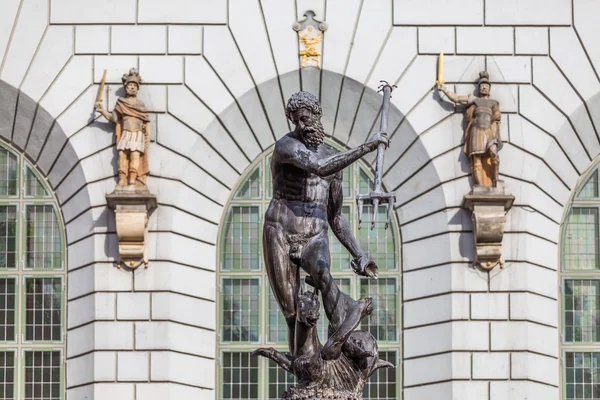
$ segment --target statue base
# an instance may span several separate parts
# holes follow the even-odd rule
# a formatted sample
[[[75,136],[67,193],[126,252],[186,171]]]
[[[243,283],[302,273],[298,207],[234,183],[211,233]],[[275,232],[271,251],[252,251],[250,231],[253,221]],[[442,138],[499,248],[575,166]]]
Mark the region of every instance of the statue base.
[[[134,269],[143,264],[148,268],[147,250],[146,245],[148,216],[151,211],[157,207],[157,203],[156,196],[150,193],[145,186],[131,185],[133,186],[117,186],[113,193],[106,195],[108,205],[115,213],[119,252],[118,268],[123,264],[130,268]]]
[[[472,214],[473,235],[475,251],[474,258],[474,268],[478,267],[488,271],[492,269],[498,264],[503,269],[502,246],[502,242],[507,213],[514,203],[515,197],[505,193],[503,181],[497,181],[496,186],[489,187],[479,186],[475,186],[470,193],[464,196],[461,207],[470,210]]]
[[[362,400],[363,398],[362,393],[358,394],[345,391],[336,390],[331,388],[305,389],[297,389],[293,387],[283,393],[282,400],[307,400],[305,399],[318,400],[324,399],[331,400]]]

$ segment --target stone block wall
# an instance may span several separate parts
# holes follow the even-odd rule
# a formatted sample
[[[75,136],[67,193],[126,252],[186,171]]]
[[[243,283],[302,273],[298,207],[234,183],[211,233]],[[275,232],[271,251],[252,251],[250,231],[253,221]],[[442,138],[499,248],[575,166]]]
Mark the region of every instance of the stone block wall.
[[[326,131],[336,140],[351,147],[363,142],[375,129],[380,101],[371,93],[383,78],[399,86],[392,99],[396,112],[390,122],[392,146],[386,154],[384,184],[397,192],[402,239],[404,354],[404,399],[559,399],[559,370],[557,296],[558,241],[565,208],[579,179],[600,152],[599,109],[600,25],[595,21],[600,4],[592,0],[234,0],[51,0],[5,0],[0,18],[0,136],[22,150],[50,180],[60,202],[67,229],[69,281],[68,294],[67,394],[69,399],[137,399],[214,398],[215,379],[216,247],[221,217],[235,184],[248,165],[290,128],[282,110],[288,95],[301,89],[312,91],[322,99]],[[150,220],[150,269],[131,271],[115,269],[116,239],[112,216],[105,206],[104,196],[115,184],[113,138],[110,128],[92,112],[103,69],[108,69],[105,105],[112,109],[122,74],[135,65],[146,82],[139,94],[152,111],[153,133],[149,185],[160,201]],[[472,240],[470,216],[459,206],[469,187],[469,165],[462,152],[462,110],[442,100],[434,89],[438,52],[445,52],[445,79],[450,88],[464,94],[472,92],[478,72],[487,68],[493,83],[492,96],[500,100],[503,113],[501,175],[517,202],[508,215],[504,244],[506,268],[484,273],[471,269]],[[290,26],[310,9],[330,24],[323,41],[322,70],[299,69],[297,36]]]

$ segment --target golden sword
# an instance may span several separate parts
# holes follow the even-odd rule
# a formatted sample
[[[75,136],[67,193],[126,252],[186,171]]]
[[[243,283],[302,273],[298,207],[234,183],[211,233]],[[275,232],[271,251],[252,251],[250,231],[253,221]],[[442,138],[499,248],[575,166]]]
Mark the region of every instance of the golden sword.
[[[438,73],[436,83],[438,85],[442,85],[445,83],[443,79],[443,59],[444,55],[442,51],[439,56],[438,63]]]
[[[98,103],[102,102],[102,98],[105,84],[107,70],[105,68],[103,75],[100,85],[99,90],[96,101],[96,103]]]

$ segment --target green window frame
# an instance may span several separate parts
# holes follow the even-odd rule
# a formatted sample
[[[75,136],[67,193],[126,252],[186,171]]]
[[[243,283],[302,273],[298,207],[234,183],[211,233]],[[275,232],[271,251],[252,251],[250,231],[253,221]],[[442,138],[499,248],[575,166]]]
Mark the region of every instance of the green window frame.
[[[24,156],[7,145],[0,143],[0,329],[2,333],[0,343],[0,399],[49,400],[65,400],[66,296],[65,239],[64,223],[50,186]],[[35,216],[35,228],[27,220],[28,210],[30,216]],[[33,265],[26,262],[32,259],[38,260]],[[8,210],[13,214],[8,218]]]
[[[24,361],[21,366],[23,379],[22,382],[22,400],[36,400],[40,399],[49,400],[63,400],[65,391],[64,384],[65,380],[64,375],[63,349],[51,348],[24,348],[22,351],[22,358]],[[37,355],[42,357],[35,357]]]
[[[256,358],[249,368],[248,353],[259,347],[271,347],[284,352],[288,351],[286,322],[274,299],[264,266],[262,250],[262,220],[272,196],[272,186],[270,168],[272,148],[258,157],[247,169],[234,189],[222,220],[219,238],[218,251],[217,285],[219,289],[217,320],[217,353],[219,357],[216,369],[218,380],[216,397],[223,400],[246,399],[270,399],[280,399],[282,391],[293,383],[294,376],[275,366],[272,361],[264,358]],[[344,197],[343,210],[357,239],[365,251],[376,254],[375,259],[379,267],[379,281],[365,284],[368,280],[353,274],[350,265],[351,257],[330,230],[331,274],[340,287],[354,298],[361,298],[361,288],[376,285],[380,282],[388,290],[379,293],[375,289],[367,294],[374,296],[376,310],[374,318],[363,321],[361,329],[370,330],[377,336],[380,330],[379,349],[381,356],[396,365],[397,369],[377,371],[365,387],[364,400],[378,400],[399,399],[401,395],[401,277],[398,221],[394,217],[387,232],[384,227],[387,216],[382,208],[376,228],[371,232],[368,222],[363,222],[363,229],[358,230],[356,214],[355,194],[372,191],[372,173],[367,165],[361,162],[347,168],[344,172],[342,186]],[[229,280],[243,280],[254,279],[259,283],[258,310],[250,310],[243,305],[238,317],[233,315],[224,285]],[[232,340],[230,323],[237,317],[239,332],[247,328],[244,323],[252,312],[256,313],[259,323],[258,336],[245,340]],[[253,227],[236,228],[235,234],[233,224],[240,222],[232,215],[242,207],[253,207],[259,210],[259,220],[252,220]],[[323,309],[318,327],[320,340],[325,343],[327,330],[327,320]],[[370,221],[372,213],[370,207],[365,207],[362,221]],[[258,260],[257,265],[250,263],[243,256],[249,252]],[[240,361],[237,367],[230,365],[233,359]],[[386,310],[377,309],[379,303],[385,304]],[[244,355],[234,359],[233,354]],[[238,368],[238,372],[233,373],[232,368]],[[256,377],[256,382],[246,381]],[[239,382],[229,381],[235,377]],[[306,274],[302,272],[302,283]],[[336,148],[334,143],[326,143]],[[239,304],[247,304],[240,300]]]
[[[560,338],[560,377],[562,384],[561,396],[563,400],[596,399],[600,398],[600,234],[600,199],[598,191],[599,165],[597,161],[591,169],[585,174],[575,190],[562,224],[561,241],[561,255],[559,275],[561,321]]]
[[[17,379],[18,375],[17,362],[17,354],[18,350],[15,348],[5,348],[0,351],[0,399],[9,399],[16,398],[18,388]]]

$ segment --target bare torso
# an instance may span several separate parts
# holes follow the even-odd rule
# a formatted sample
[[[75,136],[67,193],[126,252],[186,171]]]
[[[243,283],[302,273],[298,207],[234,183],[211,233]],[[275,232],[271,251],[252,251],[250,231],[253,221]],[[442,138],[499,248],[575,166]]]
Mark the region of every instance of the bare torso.
[[[278,155],[276,147],[271,164],[271,171],[273,179],[273,197],[265,215],[265,223],[280,229],[284,229],[286,234],[303,236],[309,238],[327,231],[328,227],[327,210],[331,182],[336,176],[321,177],[288,163],[284,163]],[[307,148],[302,142],[288,135],[282,139],[280,145]],[[325,145],[321,145],[316,152],[321,157],[325,157],[334,153],[333,149]]]

